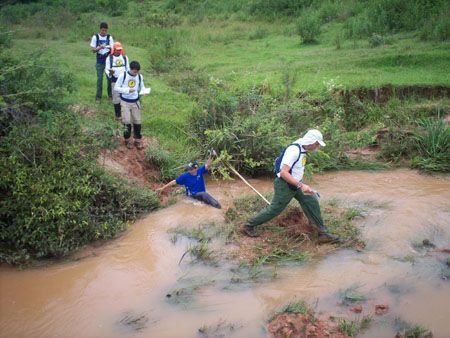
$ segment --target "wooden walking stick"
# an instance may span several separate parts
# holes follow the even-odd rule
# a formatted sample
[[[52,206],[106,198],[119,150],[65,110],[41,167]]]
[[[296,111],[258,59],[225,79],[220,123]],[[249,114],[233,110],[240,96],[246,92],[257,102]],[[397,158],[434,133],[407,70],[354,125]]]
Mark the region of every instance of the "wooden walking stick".
[[[269,205],[270,205],[270,202],[258,191],[244,178],[239,174],[235,168],[230,165],[227,161],[223,161],[226,166],[236,175],[248,186],[255,192]]]

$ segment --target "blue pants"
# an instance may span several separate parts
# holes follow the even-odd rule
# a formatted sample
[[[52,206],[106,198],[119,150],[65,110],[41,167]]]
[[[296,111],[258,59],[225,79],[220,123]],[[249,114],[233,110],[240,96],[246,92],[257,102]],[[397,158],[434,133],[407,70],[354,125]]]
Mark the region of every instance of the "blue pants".
[[[200,192],[196,194],[191,196],[193,198],[212,206],[216,208],[221,209],[221,207],[220,203],[209,194],[206,192]]]

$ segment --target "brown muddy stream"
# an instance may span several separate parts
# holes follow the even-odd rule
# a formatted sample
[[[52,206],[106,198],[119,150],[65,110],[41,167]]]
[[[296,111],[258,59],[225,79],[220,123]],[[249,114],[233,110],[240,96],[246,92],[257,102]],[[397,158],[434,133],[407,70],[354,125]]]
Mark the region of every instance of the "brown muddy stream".
[[[208,190],[221,201],[225,208],[218,210],[181,198],[177,204],[149,215],[136,223],[122,236],[99,247],[89,247],[76,254],[79,260],[58,263],[50,266],[20,270],[5,266],[0,267],[0,337],[199,337],[198,329],[205,325],[234,324],[235,331],[226,333],[226,337],[266,337],[265,325],[268,318],[279,307],[291,301],[304,299],[319,312],[351,318],[358,316],[339,304],[341,290],[355,287],[369,299],[363,305],[364,311],[370,314],[375,304],[389,304],[389,312],[383,316],[375,316],[371,328],[360,336],[367,337],[391,337],[395,335],[394,321],[396,317],[431,329],[435,337],[450,337],[450,281],[441,277],[448,255],[431,250],[417,250],[411,243],[428,238],[439,248],[450,248],[450,178],[425,176],[407,169],[383,172],[340,172],[316,175],[312,186],[320,191],[323,200],[335,198],[352,206],[378,204],[384,207],[373,208],[367,207],[365,217],[357,219],[367,245],[362,253],[351,250],[338,250],[300,265],[291,265],[277,268],[277,278],[265,281],[231,284],[231,262],[222,262],[217,266],[208,266],[185,259],[178,264],[189,243],[183,239],[173,244],[167,230],[180,225],[190,226],[211,221],[220,222],[233,196],[253,193],[240,182],[208,183]],[[189,285],[202,285],[188,302],[173,303],[166,295]],[[272,191],[272,182],[268,180],[250,180],[263,192]]]

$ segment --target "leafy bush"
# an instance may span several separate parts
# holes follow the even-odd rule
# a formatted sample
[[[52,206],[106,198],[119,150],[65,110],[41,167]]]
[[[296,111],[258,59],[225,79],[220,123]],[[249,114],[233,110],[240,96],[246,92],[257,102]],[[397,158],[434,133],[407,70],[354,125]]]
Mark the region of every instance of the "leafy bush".
[[[98,149],[92,139],[84,134],[75,116],[70,113],[49,113],[40,115],[36,118],[24,116],[11,125],[8,134],[2,137],[0,152],[0,169],[2,173],[0,188],[2,195],[6,197],[0,201],[0,217],[1,259],[13,263],[18,259],[49,257],[60,257],[88,242],[102,238],[111,238],[119,231],[124,229],[126,221],[136,218],[141,212],[158,207],[158,201],[154,194],[138,188],[130,189],[121,181],[108,175],[96,166]],[[21,257],[13,254],[21,251]]]
[[[372,48],[380,46],[385,44],[384,38],[380,35],[378,34],[372,33],[371,37],[369,39],[369,44]]]
[[[319,17],[314,13],[309,13],[302,16],[297,23],[297,27],[298,33],[301,37],[303,43],[308,43],[315,42],[317,37],[320,33],[321,27],[321,22]]]
[[[166,73],[176,69],[179,70],[188,70],[192,68],[189,62],[189,57],[188,53],[180,48],[175,37],[170,34],[165,36],[164,36],[154,45],[152,47],[150,51],[150,59],[151,67],[155,73]]]
[[[153,142],[148,145],[145,153],[146,157],[146,162],[150,164],[159,168],[160,172],[160,177],[161,181],[166,182],[173,179],[181,173],[184,168],[184,165],[188,163],[192,160],[198,160],[198,154],[190,149],[183,149],[183,152],[170,151],[166,149],[157,142]]]
[[[62,102],[61,98],[66,92],[71,92],[74,88],[72,75],[57,68],[48,56],[42,55],[33,55],[23,58],[20,64],[13,59],[8,51],[2,51],[0,54],[0,63],[4,65],[0,71],[0,76],[2,80],[0,87],[0,94],[7,103],[17,108],[39,110],[58,109],[62,107]]]
[[[427,21],[421,30],[419,35],[422,40],[430,40],[445,41],[449,40],[450,36],[450,22],[447,13],[441,13],[440,15],[431,20]]]
[[[383,159],[390,161],[397,162],[404,158],[409,158],[415,153],[415,149],[414,142],[411,136],[411,131],[401,127],[393,127],[395,128],[390,128],[389,132],[383,135],[383,136],[379,142],[380,144],[380,151],[378,156]]]

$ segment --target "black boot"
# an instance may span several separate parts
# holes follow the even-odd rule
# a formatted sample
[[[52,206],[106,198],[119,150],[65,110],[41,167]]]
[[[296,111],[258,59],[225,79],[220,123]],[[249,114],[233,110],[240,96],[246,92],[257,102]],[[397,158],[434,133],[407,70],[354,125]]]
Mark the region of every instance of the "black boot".
[[[121,107],[120,103],[118,104],[114,104],[114,106],[115,116],[116,120],[120,121],[121,119]]]
[[[319,233],[319,243],[333,243],[340,242],[341,240],[339,236],[337,235],[326,232],[321,232],[323,233]]]

